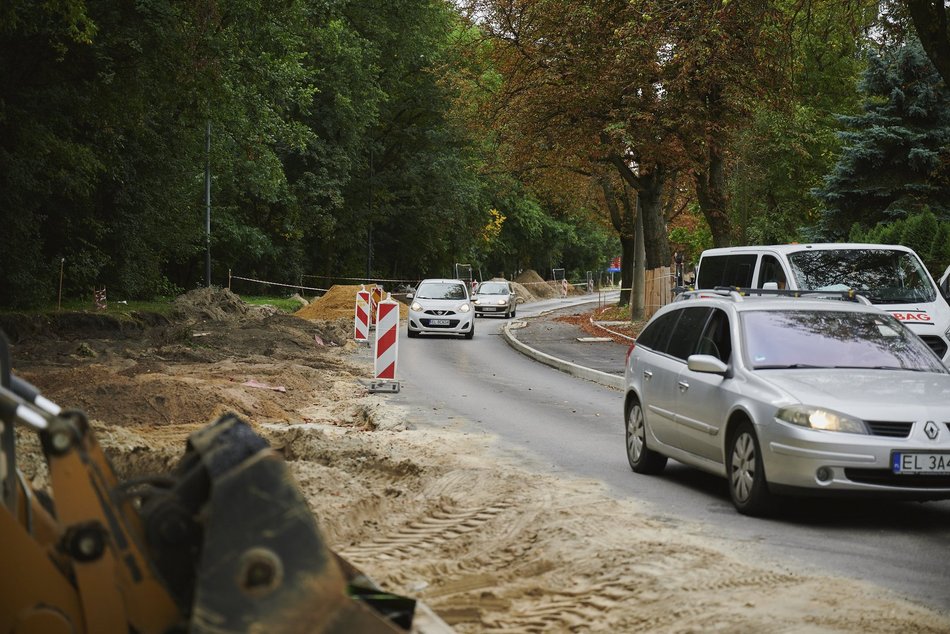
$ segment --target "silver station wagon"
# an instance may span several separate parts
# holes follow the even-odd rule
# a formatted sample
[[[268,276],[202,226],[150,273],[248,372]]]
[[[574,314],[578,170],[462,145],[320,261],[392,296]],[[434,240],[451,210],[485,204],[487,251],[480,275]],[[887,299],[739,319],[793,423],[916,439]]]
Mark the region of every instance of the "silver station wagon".
[[[950,373],[927,345],[891,315],[848,293],[823,293],[818,299],[800,291],[746,290],[689,291],[655,314],[627,355],[625,407],[626,450],[631,468],[641,474],[659,474],[670,458],[727,479],[733,504],[742,514],[761,515],[773,510],[780,495],[870,495],[922,500],[950,498]]]

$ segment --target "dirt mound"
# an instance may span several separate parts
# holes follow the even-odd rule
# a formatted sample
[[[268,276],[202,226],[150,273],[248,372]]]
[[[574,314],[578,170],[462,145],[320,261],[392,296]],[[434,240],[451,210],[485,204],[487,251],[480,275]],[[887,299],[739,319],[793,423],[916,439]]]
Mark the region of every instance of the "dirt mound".
[[[297,317],[309,320],[326,320],[346,318],[353,320],[355,310],[356,294],[364,285],[334,285],[323,295],[293,314]],[[400,303],[400,318],[406,318],[408,314],[408,307]],[[372,289],[375,285],[365,285],[366,290]]]
[[[535,271],[531,269],[527,269],[516,277],[514,281],[526,287],[536,299],[547,299],[560,296],[560,292],[556,290],[552,282],[547,282]]]
[[[172,318],[184,320],[224,320],[242,316],[248,313],[249,307],[235,294],[224,288],[211,287],[192,290],[176,298],[173,302]]]
[[[533,302],[538,301],[538,298],[525,286],[517,282],[510,282],[512,287],[518,295],[519,299],[521,299],[525,302]]]

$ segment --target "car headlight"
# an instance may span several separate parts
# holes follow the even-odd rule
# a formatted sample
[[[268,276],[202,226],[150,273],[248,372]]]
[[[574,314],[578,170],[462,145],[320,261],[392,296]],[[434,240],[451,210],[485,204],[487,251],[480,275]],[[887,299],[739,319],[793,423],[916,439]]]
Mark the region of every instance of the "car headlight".
[[[473,302],[473,304],[478,305],[480,305],[481,301],[480,299],[474,299]]]
[[[471,306],[467,303],[460,306],[459,309],[460,312],[465,313],[469,312],[471,310]]]
[[[507,300],[503,299],[498,299],[496,303],[499,305],[503,305],[507,304]]]
[[[417,302],[413,302],[410,306],[410,309],[415,312],[422,312],[423,308],[421,304]]]
[[[819,430],[863,434],[868,434],[863,421],[859,419],[825,409],[801,405],[780,408],[776,414],[776,418],[782,421],[809,428]]]

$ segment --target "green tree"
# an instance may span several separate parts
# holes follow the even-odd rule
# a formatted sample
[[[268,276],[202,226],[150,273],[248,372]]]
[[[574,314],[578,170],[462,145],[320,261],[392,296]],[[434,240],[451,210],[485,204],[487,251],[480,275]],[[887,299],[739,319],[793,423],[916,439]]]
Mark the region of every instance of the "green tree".
[[[950,120],[949,93],[943,89],[939,76],[915,39],[910,39],[896,50],[872,55],[860,86],[866,95],[863,113],[841,117],[848,129],[841,134],[845,146],[836,166],[815,193],[825,206],[821,227],[826,237],[842,237],[855,222],[868,227],[885,220],[900,219],[928,209],[942,218],[950,214],[950,192],[946,172],[950,157]]]

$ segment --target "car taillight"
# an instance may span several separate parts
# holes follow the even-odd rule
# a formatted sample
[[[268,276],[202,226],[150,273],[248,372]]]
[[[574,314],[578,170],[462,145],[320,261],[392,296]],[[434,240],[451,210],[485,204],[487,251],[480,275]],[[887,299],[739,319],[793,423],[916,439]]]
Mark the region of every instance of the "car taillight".
[[[626,354],[625,362],[625,366],[629,364],[629,359],[634,349],[636,344],[635,343],[631,344]]]

